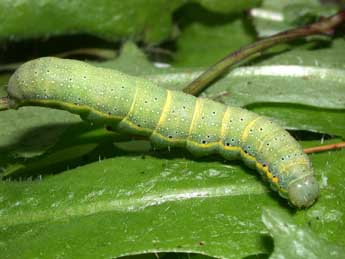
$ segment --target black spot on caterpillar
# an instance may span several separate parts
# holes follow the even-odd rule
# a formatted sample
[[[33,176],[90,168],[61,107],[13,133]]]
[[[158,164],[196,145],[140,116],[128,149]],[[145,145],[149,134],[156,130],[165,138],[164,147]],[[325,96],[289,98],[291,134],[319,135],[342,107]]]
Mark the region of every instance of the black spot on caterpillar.
[[[311,206],[319,195],[319,187],[314,175],[309,159],[300,146],[283,128],[267,119],[247,110],[235,107],[229,107],[207,99],[199,98],[179,92],[161,88],[148,81],[121,73],[113,70],[95,67],[79,61],[54,58],[47,57],[34,60],[23,64],[10,79],[8,88],[9,100],[11,108],[16,108],[29,105],[36,105],[62,109],[78,114],[85,120],[103,123],[111,129],[124,132],[148,137],[153,145],[157,148],[184,147],[196,156],[208,155],[214,153],[218,153],[226,159],[242,159],[249,167],[257,169],[270,184],[273,189],[278,191],[281,196],[288,199],[295,206],[300,208]]]

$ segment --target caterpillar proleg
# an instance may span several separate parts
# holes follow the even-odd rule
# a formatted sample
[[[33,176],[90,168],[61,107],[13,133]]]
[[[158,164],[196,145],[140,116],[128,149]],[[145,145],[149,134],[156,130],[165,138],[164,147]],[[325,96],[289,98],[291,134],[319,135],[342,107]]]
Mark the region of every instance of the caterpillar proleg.
[[[181,92],[164,89],[157,86],[149,81],[113,70],[95,67],[80,61],[46,57],[27,62],[20,67],[10,79],[8,89],[10,107],[15,109],[24,106],[43,106],[61,109],[80,115],[82,119],[100,123],[111,126],[114,130],[132,134],[145,136],[150,139],[152,145],[158,148],[175,147],[184,147],[196,156],[202,156],[217,153],[229,160],[236,159],[241,159],[251,168],[256,168],[261,174],[280,195],[289,200],[291,204],[299,208],[311,206],[319,195],[319,187],[314,175],[309,159],[295,139],[280,126],[266,118],[244,109],[236,107],[231,107],[203,98],[198,98]]]

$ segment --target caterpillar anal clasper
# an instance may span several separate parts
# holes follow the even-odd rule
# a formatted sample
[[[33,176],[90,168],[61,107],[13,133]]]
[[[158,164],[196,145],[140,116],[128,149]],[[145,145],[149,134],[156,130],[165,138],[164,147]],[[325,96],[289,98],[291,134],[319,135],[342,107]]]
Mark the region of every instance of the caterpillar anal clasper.
[[[109,125],[115,130],[148,137],[153,145],[159,148],[174,147],[184,147],[197,157],[217,153],[229,160],[236,159],[242,159],[246,165],[252,168],[256,168],[270,184],[272,188],[298,208],[311,206],[319,195],[319,187],[314,175],[309,159],[295,139],[281,127],[273,122],[252,112],[236,107],[229,107],[211,100],[192,96],[181,92],[164,89],[157,86],[149,81],[136,77],[130,76],[114,70],[95,67],[80,61],[46,57],[27,62],[16,71],[9,81],[8,91],[11,108],[32,105],[63,109],[79,115],[84,119]]]

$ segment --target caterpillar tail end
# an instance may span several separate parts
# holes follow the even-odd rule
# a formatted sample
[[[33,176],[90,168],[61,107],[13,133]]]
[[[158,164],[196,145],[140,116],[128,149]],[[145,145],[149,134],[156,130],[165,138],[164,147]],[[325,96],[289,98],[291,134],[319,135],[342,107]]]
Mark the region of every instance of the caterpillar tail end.
[[[309,207],[315,202],[319,195],[319,187],[318,183],[313,175],[308,175],[295,181],[288,186],[288,198],[292,205],[298,208],[305,208]]]

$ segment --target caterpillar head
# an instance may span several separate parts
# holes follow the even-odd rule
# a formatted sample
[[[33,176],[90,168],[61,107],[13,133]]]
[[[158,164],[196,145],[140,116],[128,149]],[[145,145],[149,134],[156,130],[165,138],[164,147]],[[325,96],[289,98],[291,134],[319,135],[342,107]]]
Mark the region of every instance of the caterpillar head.
[[[296,207],[301,208],[306,207],[310,207],[315,201],[319,195],[319,186],[314,176],[312,175],[307,175],[294,181],[288,186],[288,198],[291,203]]]

